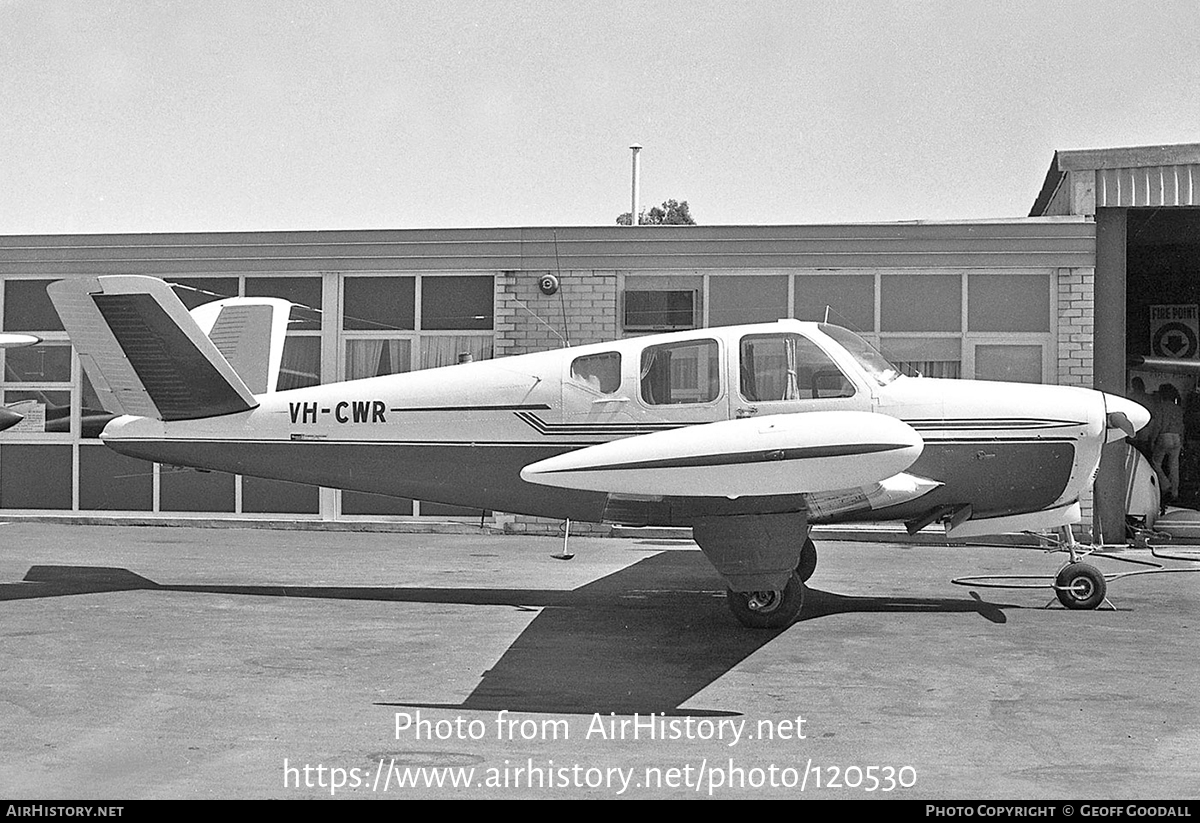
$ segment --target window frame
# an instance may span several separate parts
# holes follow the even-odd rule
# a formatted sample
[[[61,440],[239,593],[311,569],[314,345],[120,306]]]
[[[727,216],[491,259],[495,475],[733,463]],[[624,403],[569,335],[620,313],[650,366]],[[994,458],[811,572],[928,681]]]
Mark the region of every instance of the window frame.
[[[636,390],[636,396],[640,405],[649,410],[707,408],[720,404],[726,396],[726,370],[723,366],[725,357],[723,344],[719,337],[705,335],[683,340],[655,343],[642,347],[638,353],[638,376]],[[710,398],[693,402],[672,402],[658,403],[646,399],[644,389],[649,372],[642,374],[645,368],[644,361],[646,353],[653,349],[680,349],[690,347],[697,347],[709,343],[713,346],[715,354],[709,362],[716,362],[716,393]]]
[[[854,398],[864,391],[852,373],[848,373],[844,365],[816,340],[796,331],[780,331],[778,332],[757,332],[740,335],[737,341],[735,366],[737,379],[737,396],[740,401],[749,404],[818,402],[825,400],[845,400]],[[847,394],[824,396],[769,399],[753,399],[746,397],[743,391],[742,372],[743,368],[744,346],[747,341],[776,339],[785,340],[789,338],[805,342],[822,355],[828,363],[833,366],[851,391]]]
[[[629,332],[654,332],[683,331],[695,329],[699,324],[700,288],[656,288],[652,289],[636,288],[622,291],[621,321],[623,330]],[[629,322],[630,308],[630,302],[629,298],[633,295],[653,295],[656,294],[671,294],[688,295],[691,303],[690,309],[691,319],[688,323],[664,323],[660,324],[650,323],[633,323]]]

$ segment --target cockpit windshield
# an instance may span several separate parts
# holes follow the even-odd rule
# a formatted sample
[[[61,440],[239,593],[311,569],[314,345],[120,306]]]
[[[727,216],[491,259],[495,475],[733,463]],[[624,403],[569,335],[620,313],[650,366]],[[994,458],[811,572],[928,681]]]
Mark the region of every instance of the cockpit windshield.
[[[899,369],[891,363],[878,351],[865,340],[854,333],[841,327],[828,324],[819,324],[819,329],[842,346],[858,363],[866,374],[881,386],[891,383],[901,375]]]

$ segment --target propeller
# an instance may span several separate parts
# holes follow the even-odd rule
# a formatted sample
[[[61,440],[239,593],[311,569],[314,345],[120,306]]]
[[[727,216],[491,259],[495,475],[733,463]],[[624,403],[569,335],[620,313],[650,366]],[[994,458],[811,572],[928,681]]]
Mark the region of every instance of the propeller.
[[[1126,436],[1131,438],[1135,436],[1136,430],[1134,426],[1125,413],[1118,411],[1107,412],[1107,423],[1109,428],[1116,428],[1121,430]]]

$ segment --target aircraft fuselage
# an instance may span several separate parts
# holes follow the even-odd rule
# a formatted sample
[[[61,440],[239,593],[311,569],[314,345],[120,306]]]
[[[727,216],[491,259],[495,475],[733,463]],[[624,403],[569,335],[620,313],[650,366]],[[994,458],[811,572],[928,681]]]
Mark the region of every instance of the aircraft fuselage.
[[[1109,429],[1107,415],[1119,400],[1090,390],[1066,387],[902,377],[887,373],[815,324],[785,322],[673,333],[260,395],[258,408],[217,418],[169,421],[127,416],[110,423],[102,438],[118,452],[154,461],[492,510],[580,520],[662,525],[689,524],[702,516],[802,511],[810,522],[912,520],[938,510],[959,511],[976,520],[1057,509],[1074,503],[1092,479]],[[734,457],[726,447],[710,466],[702,457],[600,467],[615,481],[606,491],[523,480],[525,467],[601,443],[730,420],[752,435],[763,428],[752,421],[815,412],[860,412],[903,420],[918,436],[917,457],[895,482],[850,484],[840,487],[733,495],[705,478],[757,472],[774,459],[803,472],[820,461],[854,456],[805,446],[804,431],[794,432],[798,447],[757,451],[754,443]],[[638,472],[651,478],[650,491],[622,492],[623,484]],[[654,448],[662,438],[642,441]]]

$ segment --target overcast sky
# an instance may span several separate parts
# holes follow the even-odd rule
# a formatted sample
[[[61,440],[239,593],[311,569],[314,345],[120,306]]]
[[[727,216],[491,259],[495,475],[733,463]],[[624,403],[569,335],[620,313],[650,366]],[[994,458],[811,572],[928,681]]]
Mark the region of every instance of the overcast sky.
[[[278,0],[0,0],[0,234],[575,225],[609,225],[630,206],[630,143],[642,143],[642,204],[685,199],[701,224],[814,223],[1021,216],[1028,213],[1055,149],[1199,142],[1200,4],[1192,2],[887,2],[512,2],[449,0]]]

